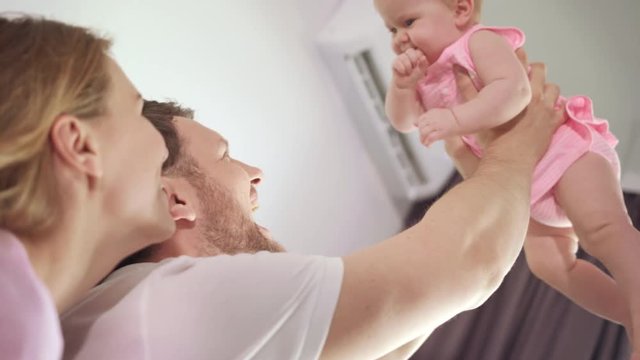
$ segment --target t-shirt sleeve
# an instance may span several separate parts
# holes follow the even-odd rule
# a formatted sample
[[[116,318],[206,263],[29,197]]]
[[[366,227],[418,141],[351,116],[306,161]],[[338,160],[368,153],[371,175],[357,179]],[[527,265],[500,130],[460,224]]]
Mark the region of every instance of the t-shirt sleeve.
[[[150,353],[150,358],[225,359],[315,359],[319,357],[328,334],[341,287],[343,272],[343,264],[341,258],[335,258],[279,253],[260,253],[253,255],[221,256],[195,259],[184,257],[162,263],[147,279],[146,300],[149,329],[146,338],[154,345],[146,347],[160,353]]]

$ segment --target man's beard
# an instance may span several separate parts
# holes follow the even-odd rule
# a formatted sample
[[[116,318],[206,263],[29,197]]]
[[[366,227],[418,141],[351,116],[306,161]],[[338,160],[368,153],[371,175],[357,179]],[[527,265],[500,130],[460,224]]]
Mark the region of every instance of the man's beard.
[[[224,254],[232,255],[242,253],[255,253],[260,251],[279,252],[285,251],[282,246],[264,234],[261,229],[242,209],[240,205],[227,189],[206,176],[199,170],[190,180],[191,184],[195,187],[200,199],[201,215],[197,221],[197,225],[201,238],[200,243],[202,247],[199,250],[203,256],[210,256]]]

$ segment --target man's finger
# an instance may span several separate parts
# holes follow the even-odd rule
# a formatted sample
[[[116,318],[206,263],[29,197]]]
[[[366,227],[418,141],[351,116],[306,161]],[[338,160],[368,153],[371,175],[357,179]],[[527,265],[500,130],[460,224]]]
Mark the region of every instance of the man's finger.
[[[559,109],[555,111],[554,118],[553,117],[554,123],[553,121],[554,126],[559,127],[566,122],[567,118],[564,111],[565,110]],[[576,242],[578,239],[574,235]]]
[[[532,93],[532,97],[534,100],[538,100],[542,99],[544,92],[544,86],[546,78],[546,65],[542,63],[531,63],[530,80]]]
[[[478,92],[473,83],[467,71],[462,67],[458,65],[454,65],[454,72],[459,92],[465,101],[471,100],[477,96]]]
[[[521,47],[516,50],[516,55],[521,64],[522,64],[523,68],[528,69],[529,64],[528,62],[528,58],[525,50]]]
[[[555,84],[545,84],[544,89],[544,102],[547,104],[551,105],[555,105],[557,101],[560,94],[560,88]]]

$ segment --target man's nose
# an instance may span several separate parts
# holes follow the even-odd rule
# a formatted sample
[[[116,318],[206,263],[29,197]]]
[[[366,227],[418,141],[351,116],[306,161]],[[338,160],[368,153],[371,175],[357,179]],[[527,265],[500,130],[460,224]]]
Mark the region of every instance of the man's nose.
[[[245,170],[249,177],[251,184],[255,186],[261,183],[264,175],[261,169],[247,164],[242,162],[240,162],[241,165]]]
[[[264,175],[261,169],[256,167],[252,167],[250,166],[251,171],[250,169],[249,173],[251,181],[251,182],[254,186],[257,185],[262,182],[262,179]]]

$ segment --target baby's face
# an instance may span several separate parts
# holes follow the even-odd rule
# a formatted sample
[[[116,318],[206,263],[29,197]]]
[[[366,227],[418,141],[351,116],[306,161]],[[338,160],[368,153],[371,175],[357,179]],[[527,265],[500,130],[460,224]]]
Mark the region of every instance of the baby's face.
[[[420,50],[425,54],[430,63],[435,62],[445,48],[458,39],[462,34],[456,25],[456,13],[444,0],[374,0],[376,8],[384,21],[392,36],[392,48],[396,54],[400,54],[411,48]]]

